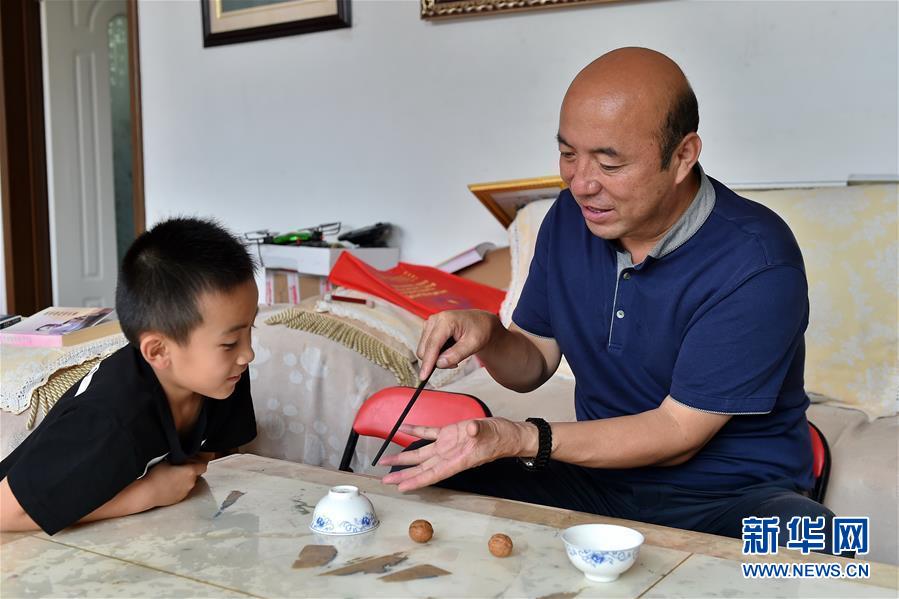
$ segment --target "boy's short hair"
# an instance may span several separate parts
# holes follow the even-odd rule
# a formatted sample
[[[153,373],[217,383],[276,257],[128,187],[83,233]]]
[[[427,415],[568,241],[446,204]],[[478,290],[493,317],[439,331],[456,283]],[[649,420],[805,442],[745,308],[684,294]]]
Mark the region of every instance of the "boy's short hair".
[[[234,236],[213,220],[180,217],[160,222],[137,238],[126,253],[121,265],[116,291],[116,309],[122,330],[129,342],[138,346],[140,333],[156,330],[180,344],[186,343],[192,330],[203,323],[197,300],[205,292],[226,292],[254,278],[255,263],[245,246]]]

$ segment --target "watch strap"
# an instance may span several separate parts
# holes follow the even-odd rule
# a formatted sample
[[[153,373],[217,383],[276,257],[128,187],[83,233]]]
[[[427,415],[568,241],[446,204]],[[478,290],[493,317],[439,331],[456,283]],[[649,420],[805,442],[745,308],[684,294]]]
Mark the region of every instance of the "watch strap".
[[[526,421],[535,425],[538,430],[538,450],[537,455],[533,458],[521,458],[520,461],[525,468],[532,471],[537,471],[545,469],[548,464],[552,447],[552,431],[550,425],[544,419],[534,417],[532,418],[527,418]]]

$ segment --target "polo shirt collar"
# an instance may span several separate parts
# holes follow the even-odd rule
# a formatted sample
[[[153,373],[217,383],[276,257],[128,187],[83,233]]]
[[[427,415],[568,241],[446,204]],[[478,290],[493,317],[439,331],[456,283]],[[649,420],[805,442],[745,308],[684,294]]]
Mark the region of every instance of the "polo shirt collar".
[[[700,179],[700,187],[695,197],[684,213],[651,250],[647,255],[657,260],[672,252],[688,241],[703,225],[714,208],[716,199],[715,189],[711,182],[700,165],[696,163]],[[619,267],[634,267],[630,254],[617,243],[617,247]]]

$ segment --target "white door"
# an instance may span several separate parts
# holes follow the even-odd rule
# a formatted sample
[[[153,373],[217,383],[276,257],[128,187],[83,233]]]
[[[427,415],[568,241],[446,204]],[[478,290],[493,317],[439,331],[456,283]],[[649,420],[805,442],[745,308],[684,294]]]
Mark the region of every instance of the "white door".
[[[113,306],[118,263],[117,265],[109,72],[109,41],[108,26],[112,18],[126,13],[125,0],[46,0],[42,2],[44,82],[52,277],[54,304],[58,306]]]

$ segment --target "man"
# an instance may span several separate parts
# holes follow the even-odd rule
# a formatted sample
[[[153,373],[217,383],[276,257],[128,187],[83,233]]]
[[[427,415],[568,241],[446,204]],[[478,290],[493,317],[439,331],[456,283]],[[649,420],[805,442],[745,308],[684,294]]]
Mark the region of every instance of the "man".
[[[575,405],[578,422],[548,424],[536,417],[524,423],[498,418],[462,422],[439,429],[407,425],[406,432],[436,442],[381,460],[383,464],[409,467],[386,475],[383,482],[408,490],[442,481],[442,486],[560,507],[738,537],[746,516],[779,516],[782,529],[793,516],[825,516],[828,531],[833,513],[802,494],[812,486],[811,449],[805,412],[809,402],[803,388],[804,333],[808,320],[807,284],[799,249],[788,227],[769,209],[740,197],[705,175],[698,163],[701,147],[696,98],[679,66],[662,54],[642,48],[623,48],[600,57],[577,75],[563,99],[558,132],[561,176],[567,185],[542,224],[528,279],[508,330],[491,314],[475,311],[444,312],[428,320],[418,348],[424,378],[434,366],[449,367],[475,352],[498,383],[523,393],[537,388],[554,373],[564,353],[576,377]],[[438,356],[442,344],[451,337],[456,345]]]

